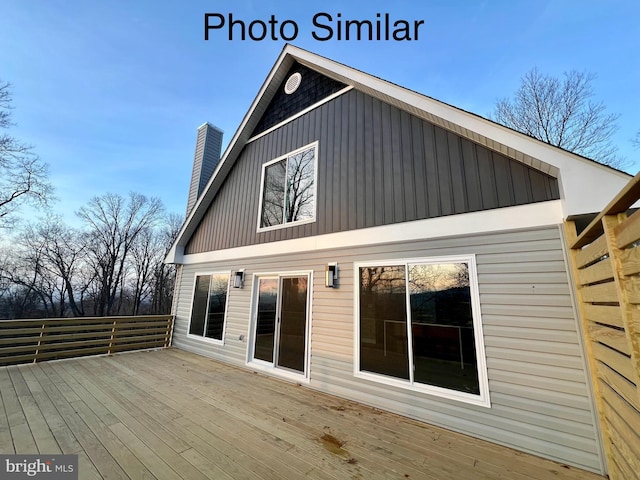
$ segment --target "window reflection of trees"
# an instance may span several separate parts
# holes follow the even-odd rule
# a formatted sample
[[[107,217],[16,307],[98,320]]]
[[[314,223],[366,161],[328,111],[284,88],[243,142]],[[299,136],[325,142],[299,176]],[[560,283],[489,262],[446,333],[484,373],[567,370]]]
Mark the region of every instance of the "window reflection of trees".
[[[469,264],[465,262],[453,263],[429,263],[392,266],[364,267],[359,268],[360,292],[360,370],[411,380],[417,382],[474,394],[479,394],[479,387],[475,347]],[[410,307],[407,311],[407,292]],[[409,355],[408,345],[413,346]]]
[[[314,199],[314,169],[315,149],[309,149],[293,156],[288,159],[287,180],[287,201],[285,214],[287,223],[314,218],[313,212],[315,204]]]
[[[261,216],[261,227],[266,227],[312,219],[315,211],[314,185],[315,171],[314,167],[315,161],[315,148],[310,148],[266,167],[263,190],[263,200]]]
[[[426,323],[463,326],[472,326],[468,264],[464,263],[457,263],[453,264],[426,264],[409,266],[409,287],[412,323]]]
[[[360,291],[361,337],[367,343],[372,344],[377,343],[382,348],[381,326],[385,322],[406,322],[406,309],[405,305],[406,293],[405,266],[385,266],[383,267],[366,267],[360,269]]]
[[[205,336],[219,340],[222,340],[226,302],[229,279],[229,275],[213,275],[211,278],[211,284],[209,294],[209,304],[207,330]]]
[[[263,206],[261,226],[264,227],[282,224],[283,218],[286,169],[286,161],[284,160],[266,167],[265,172],[265,179],[263,199]]]
[[[189,333],[218,340],[222,340],[223,336],[224,322],[229,278],[229,274],[215,274],[213,275],[200,275],[196,277],[196,284]]]
[[[400,266],[366,267],[360,269],[360,369],[398,378],[409,379],[408,345],[406,327],[406,296],[405,265]]]

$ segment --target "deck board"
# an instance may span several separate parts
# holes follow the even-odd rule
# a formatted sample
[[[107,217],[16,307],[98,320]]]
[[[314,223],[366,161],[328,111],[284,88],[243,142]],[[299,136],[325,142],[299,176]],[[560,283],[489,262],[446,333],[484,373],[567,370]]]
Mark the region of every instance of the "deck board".
[[[31,391],[31,394],[48,426],[50,431],[54,437],[58,446],[63,454],[77,454],[84,451],[60,414],[44,390],[34,373],[34,369],[21,369],[22,374]],[[39,452],[45,452],[43,449]],[[48,451],[45,453],[54,453]]]
[[[78,453],[81,479],[232,479],[279,480],[285,478],[309,478],[325,480],[358,479],[441,479],[594,480],[603,477],[385,412],[279,380],[226,365],[176,349],[92,357],[0,368],[0,453]]]
[[[111,455],[101,439],[97,438],[66,399],[59,389],[60,385],[53,384],[47,372],[59,367],[63,362],[34,364],[20,367],[25,370],[32,369],[49,398],[63,419],[69,430],[88,457],[102,478],[106,480],[117,479],[126,479],[130,478]],[[45,454],[50,452],[28,451],[19,450],[16,447],[16,453],[36,453]]]
[[[112,398],[114,393],[106,382],[99,383],[106,388],[109,394],[100,396],[101,388],[92,382],[100,379],[90,379],[81,369],[79,363],[65,362],[64,367],[66,372],[70,375],[74,375],[77,381],[88,391],[101,400],[104,407],[110,411],[110,415],[120,420],[117,425],[112,423],[110,427],[115,434],[126,442],[129,447],[145,453],[137,456],[141,461],[158,456],[175,470],[193,480],[206,480],[207,476],[194,467],[179,454],[190,448],[185,442],[176,443],[177,448],[171,448],[171,437],[166,430],[156,433],[145,425],[140,413],[131,410],[132,405],[125,409],[120,402]],[[147,448],[151,448],[151,453],[148,452]],[[150,468],[155,468],[155,462]]]

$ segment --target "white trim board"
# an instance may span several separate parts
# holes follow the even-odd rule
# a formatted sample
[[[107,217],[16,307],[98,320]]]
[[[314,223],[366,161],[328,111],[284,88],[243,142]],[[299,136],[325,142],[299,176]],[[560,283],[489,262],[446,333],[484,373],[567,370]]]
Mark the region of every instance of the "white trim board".
[[[306,108],[293,116],[289,117],[266,130],[248,139],[246,142],[248,144],[270,133],[300,117],[312,111],[326,103],[346,93],[355,87],[347,86],[337,92]]]
[[[563,220],[561,200],[544,202],[434,218],[328,234],[282,241],[187,255],[176,254],[175,263],[186,265],[217,261],[227,261],[233,259],[242,259],[337,248],[344,248],[406,241],[485,233],[562,224]]]

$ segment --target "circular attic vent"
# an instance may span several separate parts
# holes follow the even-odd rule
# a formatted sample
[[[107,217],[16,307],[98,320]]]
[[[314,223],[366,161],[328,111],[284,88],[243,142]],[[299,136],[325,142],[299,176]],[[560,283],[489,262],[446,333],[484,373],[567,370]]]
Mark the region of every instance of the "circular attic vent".
[[[301,82],[302,76],[298,72],[291,75],[286,82],[284,89],[284,92],[289,95],[295,92],[298,88]]]

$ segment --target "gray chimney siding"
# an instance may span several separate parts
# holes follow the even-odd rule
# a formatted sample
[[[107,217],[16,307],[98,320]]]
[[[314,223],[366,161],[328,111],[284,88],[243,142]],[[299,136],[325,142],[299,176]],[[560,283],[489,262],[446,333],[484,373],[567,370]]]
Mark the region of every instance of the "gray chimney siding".
[[[192,174],[189,190],[186,215],[188,216],[211,177],[220,159],[222,144],[223,132],[216,127],[208,123],[204,123],[198,129]]]

